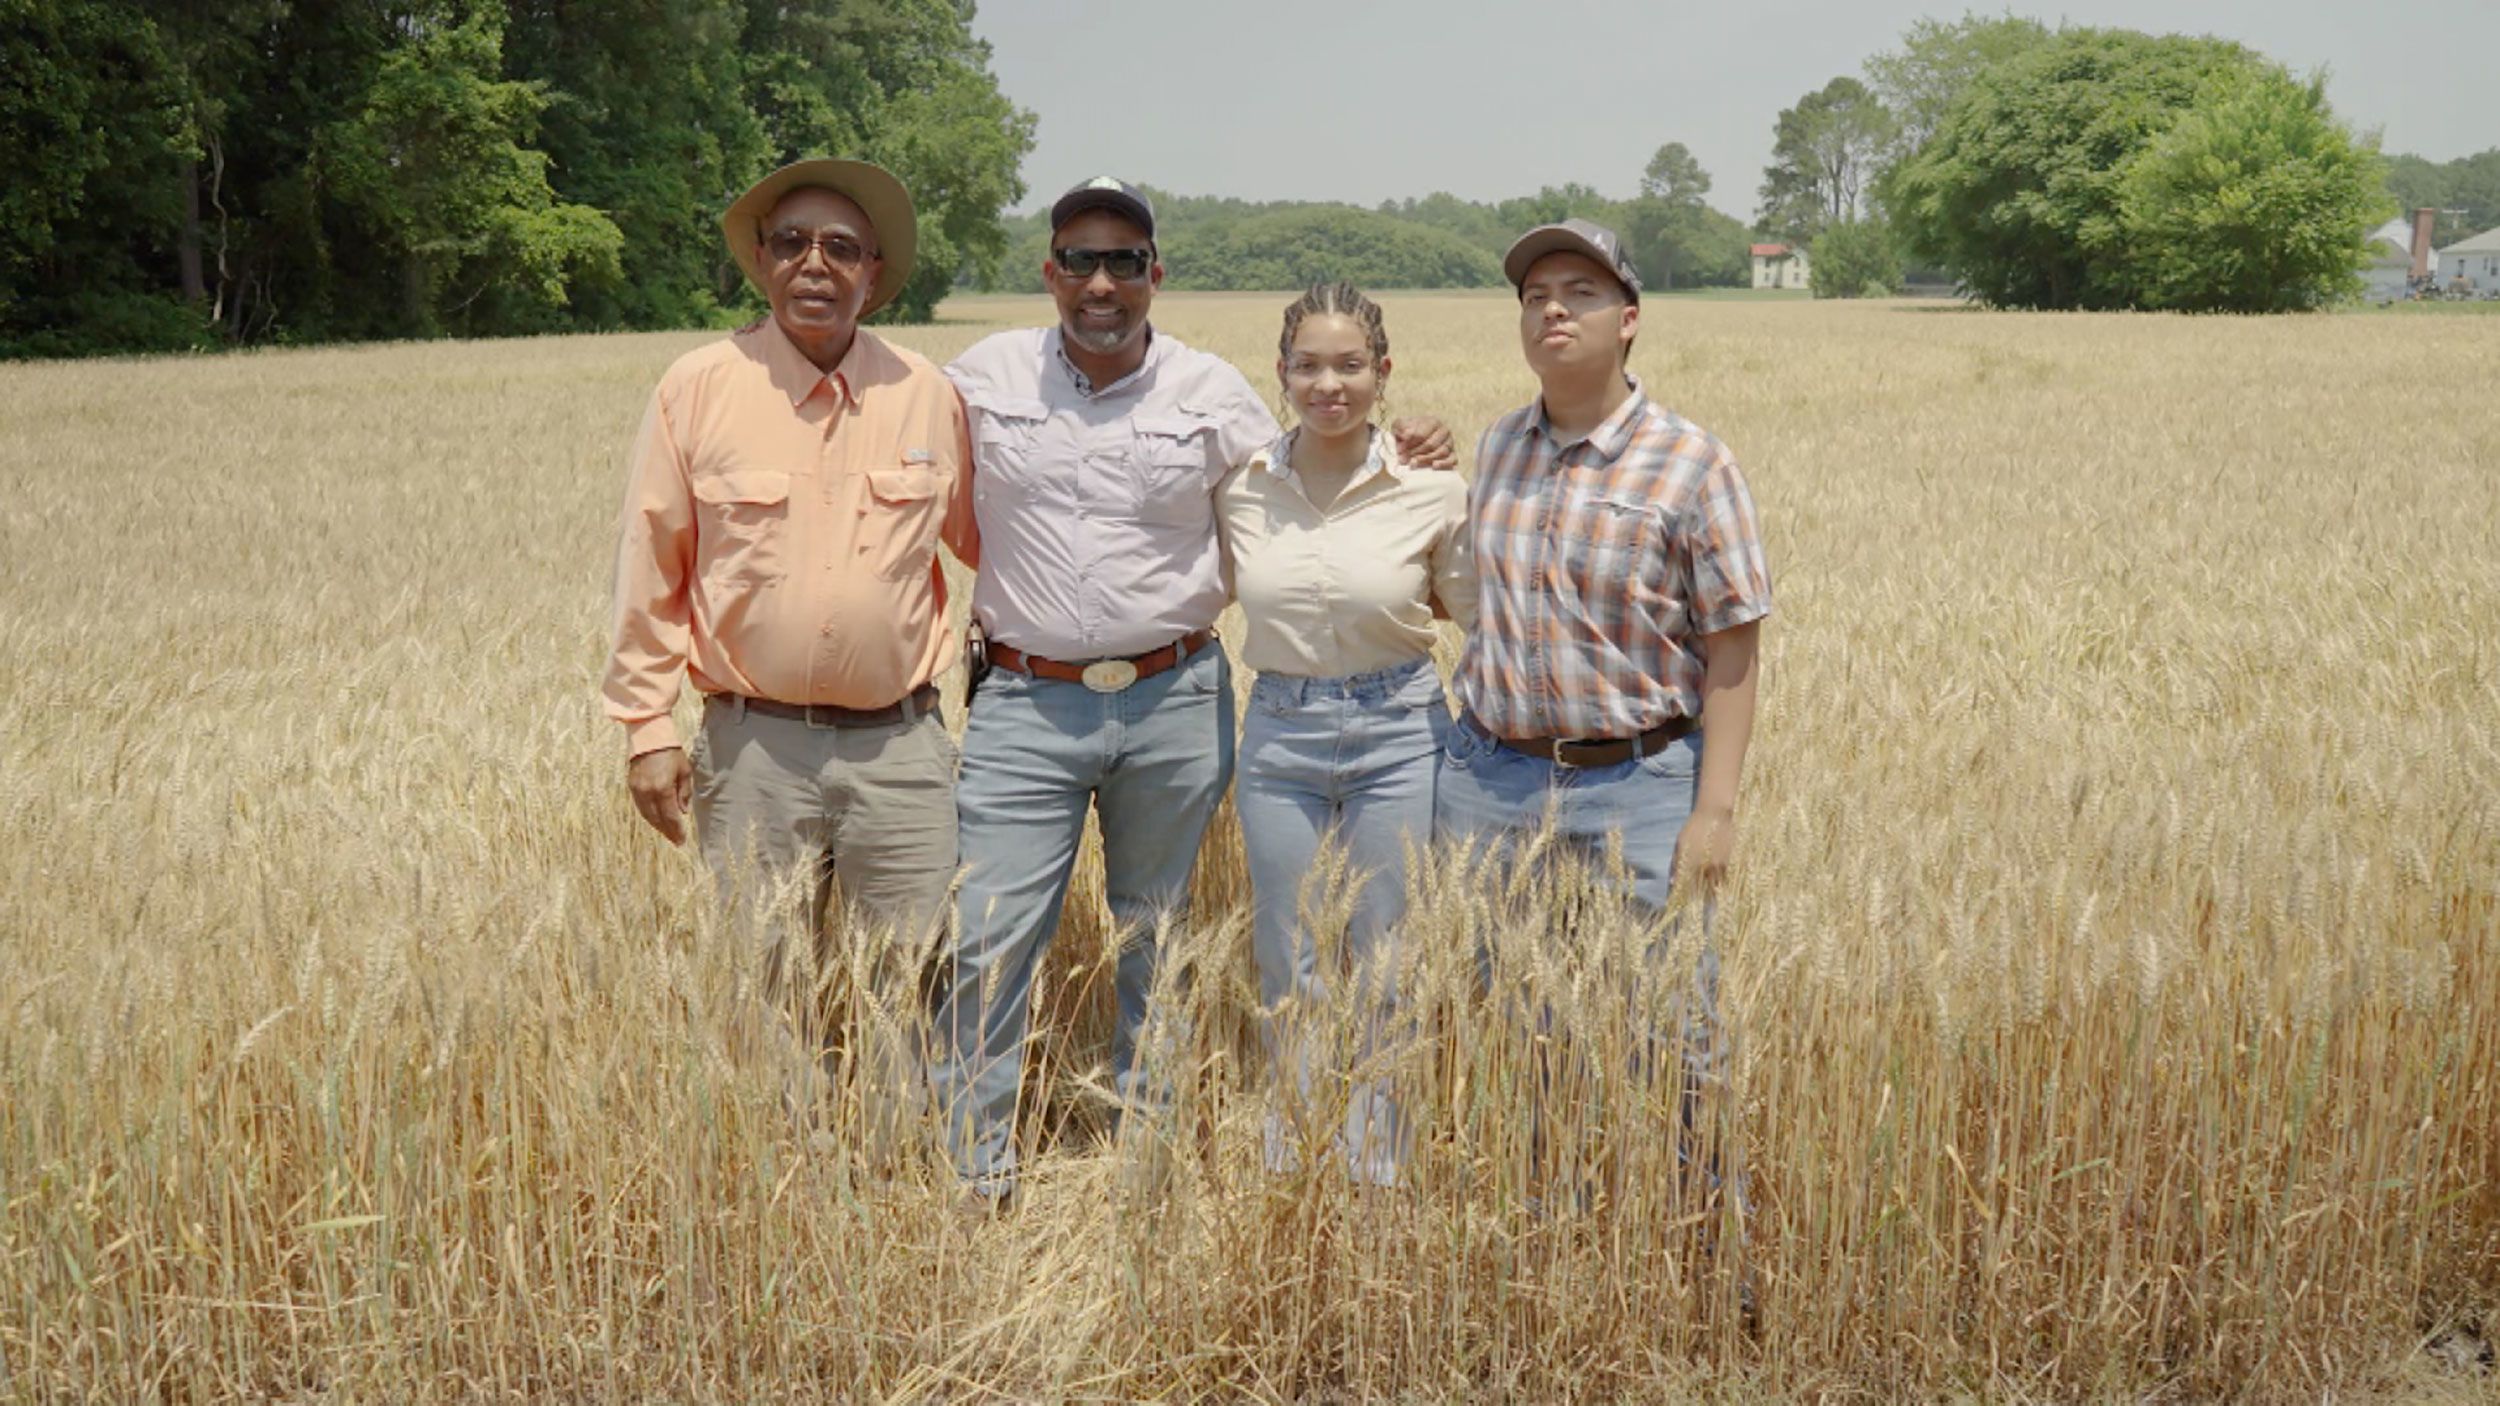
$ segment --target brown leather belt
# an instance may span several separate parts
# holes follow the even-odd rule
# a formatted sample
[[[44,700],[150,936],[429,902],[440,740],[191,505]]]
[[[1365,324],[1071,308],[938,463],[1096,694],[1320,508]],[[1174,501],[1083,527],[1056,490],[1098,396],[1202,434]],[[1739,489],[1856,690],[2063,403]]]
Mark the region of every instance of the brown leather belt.
[[[1632,738],[1614,739],[1545,738],[1509,738],[1493,735],[1471,716],[1467,720],[1471,726],[1500,745],[1561,767],[1577,769],[1611,766],[1656,754],[1674,742],[1699,731],[1700,723],[1696,717],[1679,717]]]
[[[803,705],[728,693],[707,694],[706,706],[720,706],[782,719],[801,721],[812,727],[837,728],[863,728],[909,723],[938,711],[938,689],[933,683],[922,685],[901,701],[881,708],[857,709],[831,705]]]
[[[1081,664],[1035,656],[992,640],[987,649],[991,664],[1038,678],[1080,683],[1098,692],[1115,694],[1138,682],[1174,668],[1214,639],[1214,630],[1195,631],[1172,644],[1134,656],[1096,660]]]

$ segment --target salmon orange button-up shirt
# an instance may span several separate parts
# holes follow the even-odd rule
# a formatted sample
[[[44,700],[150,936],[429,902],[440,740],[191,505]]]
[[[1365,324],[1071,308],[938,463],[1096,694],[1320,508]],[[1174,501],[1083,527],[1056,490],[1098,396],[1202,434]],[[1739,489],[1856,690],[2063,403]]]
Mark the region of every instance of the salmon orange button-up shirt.
[[[972,459],[963,403],[945,376],[927,360],[862,330],[832,373],[820,371],[769,318],[678,359],[655,390],[634,446],[615,574],[613,648],[602,689],[606,712],[623,724],[632,756],[680,745],[670,714],[687,671],[698,689],[796,703],[875,709],[893,704],[935,677],[946,661],[945,582],[935,551],[941,541],[968,565],[978,566],[979,535],[971,505]]]

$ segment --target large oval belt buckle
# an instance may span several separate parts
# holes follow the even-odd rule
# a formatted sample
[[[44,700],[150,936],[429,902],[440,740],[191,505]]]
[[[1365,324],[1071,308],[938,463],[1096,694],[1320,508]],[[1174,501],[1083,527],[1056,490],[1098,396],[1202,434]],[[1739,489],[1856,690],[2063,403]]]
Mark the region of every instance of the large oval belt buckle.
[[[1139,671],[1134,662],[1123,659],[1093,661],[1084,668],[1081,679],[1085,686],[1098,693],[1117,693],[1133,685],[1139,679]]]

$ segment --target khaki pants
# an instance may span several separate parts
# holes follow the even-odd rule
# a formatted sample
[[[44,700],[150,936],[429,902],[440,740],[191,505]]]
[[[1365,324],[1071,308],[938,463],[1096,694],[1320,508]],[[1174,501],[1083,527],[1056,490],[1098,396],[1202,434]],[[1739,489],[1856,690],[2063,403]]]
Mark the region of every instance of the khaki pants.
[[[835,729],[748,711],[739,701],[708,700],[692,754],[695,832],[732,938],[760,944],[765,1002],[787,1011],[801,1066],[819,1064],[834,1079],[869,1073],[876,1083],[917,1078],[924,972],[942,923],[957,863],[956,748],[935,711],[906,724]],[[864,1041],[862,1026],[886,1032],[886,1038]]]

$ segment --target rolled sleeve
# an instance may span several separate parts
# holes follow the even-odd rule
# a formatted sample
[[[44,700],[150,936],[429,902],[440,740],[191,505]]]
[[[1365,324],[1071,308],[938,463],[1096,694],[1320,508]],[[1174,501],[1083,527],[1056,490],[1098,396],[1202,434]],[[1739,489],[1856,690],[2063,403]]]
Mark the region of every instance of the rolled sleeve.
[[[684,679],[689,635],[689,584],[695,553],[694,502],[684,460],[661,393],[655,391],[635,441],[621,521],[614,579],[611,653],[601,686],[605,713],[625,726],[629,757],[681,745],[671,714]]]

